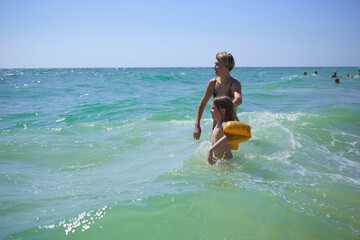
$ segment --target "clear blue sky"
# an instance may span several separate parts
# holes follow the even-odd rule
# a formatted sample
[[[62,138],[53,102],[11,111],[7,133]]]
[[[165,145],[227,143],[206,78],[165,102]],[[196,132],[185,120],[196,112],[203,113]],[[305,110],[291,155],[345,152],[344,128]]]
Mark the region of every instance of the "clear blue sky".
[[[171,0],[130,0],[122,1],[102,0],[96,1],[86,0],[0,0],[0,68],[81,67],[206,67],[213,66],[215,54],[220,51],[229,51],[234,55],[237,67],[300,66],[351,66],[360,67],[360,0],[255,0],[251,1],[233,0],[220,1],[184,0],[179,1]]]

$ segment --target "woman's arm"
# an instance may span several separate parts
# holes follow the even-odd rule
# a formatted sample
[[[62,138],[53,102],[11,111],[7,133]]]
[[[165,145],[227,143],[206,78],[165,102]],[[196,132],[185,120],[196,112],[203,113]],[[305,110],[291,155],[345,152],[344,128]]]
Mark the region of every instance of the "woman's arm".
[[[242,104],[242,100],[241,85],[239,81],[238,83],[237,79],[232,86],[232,89],[231,89],[233,92],[234,98],[233,102],[234,108],[234,110],[236,110],[238,106]]]
[[[201,132],[200,121],[205,108],[208,102],[212,95],[213,91],[213,81],[215,80],[210,80],[208,84],[205,92],[200,102],[198,107],[197,112],[196,118],[194,131],[193,136],[194,139],[199,139],[201,134]]]

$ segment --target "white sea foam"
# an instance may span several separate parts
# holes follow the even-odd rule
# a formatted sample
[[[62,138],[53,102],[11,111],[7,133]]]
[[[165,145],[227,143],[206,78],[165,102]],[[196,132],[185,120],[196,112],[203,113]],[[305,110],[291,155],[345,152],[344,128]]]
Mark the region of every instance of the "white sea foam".
[[[355,179],[350,177],[339,174],[335,173],[337,174],[327,173],[329,174],[324,174],[330,177],[334,182],[342,183],[346,182],[351,184],[352,185],[357,185],[359,188],[360,184],[360,180],[359,179]]]
[[[192,126],[194,125],[194,121],[192,120],[170,120],[170,124],[171,124],[179,126]]]
[[[66,120],[66,117],[62,118],[61,118],[55,121],[56,122],[61,122]]]
[[[280,161],[285,163],[289,163],[289,159],[292,155],[292,153],[288,151],[279,151],[269,155],[263,155],[263,156],[266,160],[273,161]]]

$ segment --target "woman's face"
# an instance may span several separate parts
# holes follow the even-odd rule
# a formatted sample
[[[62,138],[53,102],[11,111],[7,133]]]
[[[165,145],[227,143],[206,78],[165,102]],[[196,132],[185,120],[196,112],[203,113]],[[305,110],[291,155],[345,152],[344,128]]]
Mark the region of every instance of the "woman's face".
[[[220,60],[216,59],[215,62],[214,71],[215,69],[215,75],[218,76],[222,76],[228,73],[229,71],[228,69]]]

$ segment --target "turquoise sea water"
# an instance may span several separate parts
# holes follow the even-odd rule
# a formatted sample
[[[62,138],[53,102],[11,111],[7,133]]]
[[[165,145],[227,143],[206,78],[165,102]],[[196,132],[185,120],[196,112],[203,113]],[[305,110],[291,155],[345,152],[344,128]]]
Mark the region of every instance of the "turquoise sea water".
[[[206,156],[209,147],[212,122],[208,104],[202,119],[202,137],[197,141],[192,139],[197,107],[209,80],[215,76],[212,68],[121,68],[117,69],[0,69],[0,239],[310,239],[360,239],[360,76],[352,78],[340,77],[341,83],[337,86],[329,76],[337,70],[339,76],[355,75],[358,68],[235,68],[231,74],[242,83],[243,103],[238,110],[238,119],[252,126],[252,139],[240,145],[231,161],[221,161],[213,167],[207,163]]]

